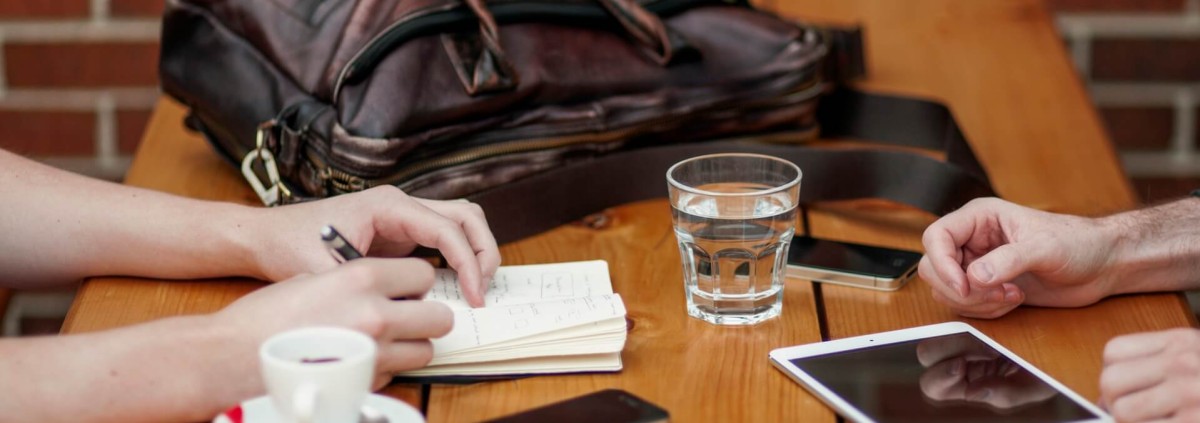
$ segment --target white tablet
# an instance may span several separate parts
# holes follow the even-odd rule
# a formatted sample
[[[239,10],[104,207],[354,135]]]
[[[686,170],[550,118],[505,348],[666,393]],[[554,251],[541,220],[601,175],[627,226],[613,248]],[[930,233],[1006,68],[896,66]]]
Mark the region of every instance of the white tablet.
[[[1110,422],[1114,420],[1097,407],[967,324],[952,322],[773,350],[769,356],[774,365],[842,415],[856,422],[975,422]]]

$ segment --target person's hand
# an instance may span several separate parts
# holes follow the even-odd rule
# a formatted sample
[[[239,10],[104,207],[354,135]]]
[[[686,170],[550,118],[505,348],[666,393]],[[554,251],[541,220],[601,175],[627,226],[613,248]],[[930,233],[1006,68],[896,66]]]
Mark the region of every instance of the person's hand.
[[[254,237],[261,244],[255,260],[264,278],[275,281],[286,279],[298,274],[327,270],[338,264],[320,240],[320,228],[331,224],[358,250],[369,256],[382,257],[403,257],[411,253],[417,245],[438,249],[452,268],[456,270],[468,303],[482,307],[487,286],[500,263],[499,251],[482,210],[478,205],[464,201],[437,201],[414,198],[391,186],[381,186],[364,191],[312,202],[269,209],[258,209],[254,223],[242,229],[256,232]]]
[[[1073,307],[1091,304],[1108,295],[1113,278],[1103,270],[1111,260],[1115,246],[1114,229],[1094,219],[1038,211],[995,198],[975,199],[961,209],[945,216],[928,227],[922,239],[926,252],[919,265],[919,275],[932,286],[933,297],[964,317],[997,318],[1023,303],[1040,306]]]
[[[453,326],[453,314],[446,305],[432,301],[391,300],[398,297],[416,298],[427,292],[434,281],[433,268],[425,261],[418,259],[385,260],[366,258],[345,264],[325,273],[298,276],[283,283],[268,285],[241,298],[214,315],[218,327],[237,332],[235,337],[244,348],[231,348],[231,360],[241,360],[241,368],[252,369],[257,367],[255,348],[272,335],[294,328],[314,326],[338,326],[360,331],[375,339],[378,343],[375,388],[383,387],[394,372],[423,367],[431,360],[433,352],[429,339],[446,335]]]
[[[1188,327],[1161,331],[1127,335],[1115,338],[1109,341],[1104,351],[1104,367],[1100,380],[1101,402],[1115,418],[1122,422],[1167,421],[1191,422],[1200,421],[1200,331]]]
[[[925,340],[917,345],[918,361],[927,368],[918,381],[924,396],[937,401],[962,401],[982,403],[998,409],[1009,409],[1049,399],[1056,394],[1055,390],[1019,365],[970,337],[950,337]]]

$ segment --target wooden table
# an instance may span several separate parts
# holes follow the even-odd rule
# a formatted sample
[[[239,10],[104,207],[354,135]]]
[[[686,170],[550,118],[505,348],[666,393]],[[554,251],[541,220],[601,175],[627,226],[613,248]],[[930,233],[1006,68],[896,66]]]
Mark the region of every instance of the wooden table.
[[[510,264],[602,259],[609,261],[615,290],[625,297],[633,325],[624,354],[625,370],[619,374],[552,376],[461,386],[431,386],[426,411],[430,421],[470,421],[502,415],[608,387],[621,387],[667,408],[676,421],[834,421],[834,413],[767,363],[767,351],[778,347],[959,319],[930,299],[928,284],[919,280],[892,294],[789,280],[782,317],[755,327],[715,327],[685,316],[679,260],[665,200],[633,204],[609,210],[612,224],[599,230],[569,225],[501,248],[504,262]],[[1006,198],[1043,209],[1094,215],[1134,207],[1137,201],[1043,7],[1036,0],[795,0],[767,0],[760,2],[789,16],[817,21],[865,24],[871,77],[861,85],[870,90],[940,98],[951,106],[999,191]],[[1194,324],[1180,294],[1122,296],[1082,309],[1020,309],[999,320],[969,322],[1088,398],[1097,398],[1102,346],[1114,335]],[[212,312],[260,285],[244,280],[168,282],[122,278],[97,278],[84,283],[64,327],[65,334],[98,330],[179,314]],[[257,201],[233,168],[220,160],[198,136],[184,131],[180,123],[184,111],[166,99],[159,104],[126,180],[130,184],[201,198],[252,204]],[[812,230],[816,236],[920,250],[920,233],[933,216],[877,201],[821,205],[811,212]],[[419,386],[391,386],[387,392],[419,406],[423,397]]]

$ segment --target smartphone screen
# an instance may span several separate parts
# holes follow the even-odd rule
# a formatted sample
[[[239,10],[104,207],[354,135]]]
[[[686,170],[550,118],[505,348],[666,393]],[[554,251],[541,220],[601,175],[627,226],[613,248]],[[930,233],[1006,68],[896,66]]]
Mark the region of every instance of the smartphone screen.
[[[809,237],[795,237],[790,247],[788,263],[790,273],[797,274],[792,270],[804,270],[809,272],[796,275],[802,277],[820,274],[824,276],[812,279],[821,282],[848,283],[888,289],[878,284],[893,281],[902,282],[914,274],[916,265],[922,257],[922,253],[880,247],[818,239]]]
[[[607,389],[512,415],[489,421],[493,423],[573,422],[580,423],[647,423],[666,422],[669,414],[660,407],[622,390],[614,389]]]

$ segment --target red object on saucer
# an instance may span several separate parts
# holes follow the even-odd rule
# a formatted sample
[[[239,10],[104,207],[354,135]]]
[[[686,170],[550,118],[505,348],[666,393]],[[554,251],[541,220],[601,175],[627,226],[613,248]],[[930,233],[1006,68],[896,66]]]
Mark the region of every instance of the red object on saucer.
[[[243,411],[240,404],[225,411],[223,414],[232,423],[244,423],[243,418]]]

